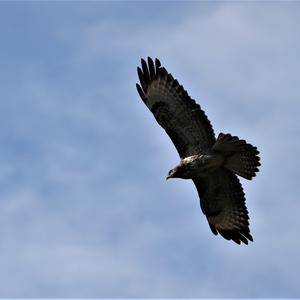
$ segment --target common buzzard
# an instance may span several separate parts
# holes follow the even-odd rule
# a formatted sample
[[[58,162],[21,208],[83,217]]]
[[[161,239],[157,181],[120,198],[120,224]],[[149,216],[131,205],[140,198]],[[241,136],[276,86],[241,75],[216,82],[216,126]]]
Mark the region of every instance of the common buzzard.
[[[208,221],[210,228],[215,235],[219,234],[228,240],[232,240],[238,244],[243,243],[248,244],[248,240],[253,241],[249,227],[249,217],[245,202],[245,195],[237,175],[250,180],[255,176],[260,164],[257,148],[238,138],[229,134],[220,133],[216,139],[210,122],[202,109],[188,94],[173,76],[163,67],[158,59],[153,60],[148,56],[148,64],[142,58],[141,67],[137,68],[140,84],[135,85],[139,94],[143,101],[153,114],[156,120],[169,136],[177,149],[181,160],[179,164],[169,171],[167,178],[175,178],[192,179],[197,189],[200,199],[200,206]]]

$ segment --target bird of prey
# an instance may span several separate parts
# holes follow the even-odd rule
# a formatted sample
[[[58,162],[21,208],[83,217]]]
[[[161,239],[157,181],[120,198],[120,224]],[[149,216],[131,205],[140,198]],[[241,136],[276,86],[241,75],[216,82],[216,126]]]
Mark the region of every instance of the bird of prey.
[[[219,234],[228,240],[232,240],[238,244],[243,243],[248,244],[248,240],[253,241],[249,227],[249,217],[245,202],[245,195],[237,175],[250,180],[255,176],[260,164],[257,148],[236,136],[229,134],[220,133],[216,139],[212,126],[205,113],[171,74],[163,67],[158,59],[153,60],[148,56],[148,63],[141,58],[141,67],[137,68],[140,85],[136,84],[137,90],[142,100],[152,113],[159,124],[166,132],[175,146],[180,156],[180,163],[168,172],[167,179],[172,178],[192,179],[197,189],[200,200],[201,211],[206,215],[211,230],[215,235]]]

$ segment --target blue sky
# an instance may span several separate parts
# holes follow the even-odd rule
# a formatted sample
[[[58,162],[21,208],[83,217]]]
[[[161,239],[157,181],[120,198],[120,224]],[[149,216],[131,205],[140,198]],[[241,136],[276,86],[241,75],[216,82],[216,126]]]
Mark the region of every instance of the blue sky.
[[[77,2],[33,2],[0,2],[0,143],[0,297],[300,297],[299,279],[300,253],[299,230],[300,226],[298,189],[299,177],[300,126],[298,121],[300,105],[299,96],[300,8],[298,2]],[[241,179],[246,193],[254,242],[247,246],[240,246],[212,235],[200,208],[196,190],[190,181],[176,180],[165,182],[166,172],[178,162],[178,156],[171,142],[139,98],[135,89],[137,80],[136,69],[141,57],[160,57],[162,63],[180,81],[206,112],[217,132],[229,132],[245,139],[260,148],[262,160],[261,172],[251,183]]]

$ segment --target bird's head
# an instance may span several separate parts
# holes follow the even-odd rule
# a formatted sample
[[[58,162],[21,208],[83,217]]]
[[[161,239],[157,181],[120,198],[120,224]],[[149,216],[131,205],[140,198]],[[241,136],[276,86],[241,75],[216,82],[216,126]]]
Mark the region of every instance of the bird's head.
[[[190,156],[192,157],[185,158],[181,160],[179,164],[169,171],[167,176],[166,179],[172,178],[191,179],[193,175],[193,168],[194,170],[193,163],[194,161],[196,156]]]
[[[166,179],[175,178],[181,178],[185,179],[186,178],[185,173],[185,166],[184,166],[180,164],[180,165],[175,166],[174,168],[169,171],[167,176]]]
[[[176,167],[174,168],[169,171],[167,176],[166,179],[167,180],[171,178],[176,178],[177,177],[176,174],[178,171],[177,172],[178,168]]]

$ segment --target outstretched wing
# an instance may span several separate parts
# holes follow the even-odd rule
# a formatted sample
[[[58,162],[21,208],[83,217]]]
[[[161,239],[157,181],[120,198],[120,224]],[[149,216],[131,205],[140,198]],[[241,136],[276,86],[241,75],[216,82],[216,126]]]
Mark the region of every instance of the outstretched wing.
[[[174,144],[181,158],[200,153],[211,147],[215,141],[215,136],[210,122],[204,112],[196,102],[192,100],[182,86],[161,66],[158,59],[155,60],[155,66],[152,59],[148,56],[148,64],[142,58],[141,62],[142,68],[138,67],[138,73],[140,84],[136,85],[140,96],[146,105],[153,114],[157,121],[165,130]]]
[[[253,241],[253,239],[250,233],[249,224],[249,217],[245,202],[245,195],[242,187],[236,175],[225,169],[221,168],[210,176],[205,178],[201,178],[193,179],[194,183],[196,186],[200,199],[201,209],[206,216],[212,232],[216,235],[219,233],[227,240],[232,240],[239,244],[242,242],[248,245],[248,240]]]

